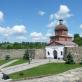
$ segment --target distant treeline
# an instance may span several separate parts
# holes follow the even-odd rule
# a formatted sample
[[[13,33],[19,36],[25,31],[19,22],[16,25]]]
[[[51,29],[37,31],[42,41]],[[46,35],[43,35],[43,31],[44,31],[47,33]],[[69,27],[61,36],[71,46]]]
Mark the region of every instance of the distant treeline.
[[[8,42],[4,42],[0,43],[0,49],[31,49],[36,48],[36,49],[40,48],[44,48],[47,44],[48,43],[42,42],[20,42],[22,43],[16,42],[12,43]]]
[[[45,42],[20,42],[22,43],[16,42],[12,43],[8,42],[4,42],[0,43],[0,49],[33,49],[33,48],[37,49],[42,48],[46,48],[44,47],[48,44]],[[82,46],[82,37],[78,34],[74,34],[74,37],[73,42],[74,42],[80,46]]]

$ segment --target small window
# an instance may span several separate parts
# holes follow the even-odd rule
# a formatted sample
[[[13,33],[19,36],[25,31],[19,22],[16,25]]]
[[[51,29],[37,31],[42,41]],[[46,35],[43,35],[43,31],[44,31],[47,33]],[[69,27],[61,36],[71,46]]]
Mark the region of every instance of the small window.
[[[49,55],[50,55],[49,51],[48,54]]]
[[[63,55],[63,52],[61,50],[61,55]]]

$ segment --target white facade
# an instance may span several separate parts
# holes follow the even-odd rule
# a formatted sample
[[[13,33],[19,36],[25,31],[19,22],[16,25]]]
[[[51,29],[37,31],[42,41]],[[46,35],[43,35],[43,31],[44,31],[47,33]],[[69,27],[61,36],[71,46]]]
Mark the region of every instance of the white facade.
[[[63,45],[60,45],[56,46],[47,46],[46,49],[46,56],[47,58],[58,59],[63,59],[64,53],[64,46]]]

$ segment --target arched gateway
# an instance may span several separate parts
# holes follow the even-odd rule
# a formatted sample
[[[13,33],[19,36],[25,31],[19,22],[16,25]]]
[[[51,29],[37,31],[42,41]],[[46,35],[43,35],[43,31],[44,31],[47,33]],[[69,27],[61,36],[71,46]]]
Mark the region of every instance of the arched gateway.
[[[57,59],[57,51],[55,49],[53,52],[54,59]]]

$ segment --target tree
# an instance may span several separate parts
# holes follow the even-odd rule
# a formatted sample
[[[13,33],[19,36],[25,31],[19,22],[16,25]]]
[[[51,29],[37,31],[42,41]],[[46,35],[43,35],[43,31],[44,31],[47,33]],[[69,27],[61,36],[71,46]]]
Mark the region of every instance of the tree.
[[[73,42],[74,42],[80,46],[82,46],[82,36],[81,38],[79,34],[74,34],[74,38]]]
[[[24,59],[29,60],[29,54],[28,50],[26,50],[24,55],[23,58]]]
[[[75,63],[71,54],[69,53],[67,56],[66,60],[66,64],[74,64]]]
[[[74,38],[78,38],[76,37],[80,38],[80,35],[78,34],[74,34]]]
[[[10,55],[6,55],[5,58],[5,60],[10,60]]]
[[[82,58],[79,63],[80,64],[82,64]]]
[[[11,43],[7,42],[3,42],[1,43],[0,44],[0,48],[3,49],[35,49],[33,48],[37,49],[39,48],[43,48],[47,45],[46,44],[45,42],[20,42],[22,43],[17,42]]]
[[[31,61],[32,60],[31,55],[30,55],[28,50],[26,50],[24,55],[23,58],[24,59],[28,60],[29,65]]]

